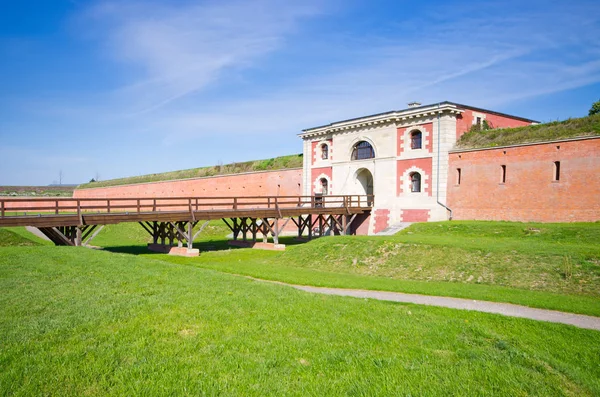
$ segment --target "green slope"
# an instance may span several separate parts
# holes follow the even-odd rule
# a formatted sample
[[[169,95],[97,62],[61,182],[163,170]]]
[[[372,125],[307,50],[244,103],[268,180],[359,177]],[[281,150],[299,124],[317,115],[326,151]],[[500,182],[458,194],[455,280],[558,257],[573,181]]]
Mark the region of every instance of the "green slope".
[[[79,185],[78,189],[114,186],[130,184],[164,181],[213,176],[248,172],[263,171],[297,168],[302,168],[302,154],[296,154],[268,159],[243,162],[184,170],[130,177],[87,183]]]
[[[464,134],[459,140],[456,145],[456,149],[485,148],[512,145],[526,143],[531,143],[564,139],[580,137],[595,136],[600,136],[600,114],[597,115],[542,124],[523,127],[503,129],[494,129],[483,131],[475,131]]]

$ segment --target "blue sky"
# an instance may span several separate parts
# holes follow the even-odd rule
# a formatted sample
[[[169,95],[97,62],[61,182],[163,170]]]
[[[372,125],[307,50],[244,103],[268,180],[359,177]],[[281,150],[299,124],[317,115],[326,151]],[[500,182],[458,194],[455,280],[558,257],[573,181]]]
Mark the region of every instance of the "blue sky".
[[[302,152],[301,140],[295,135],[303,129],[351,117],[404,108],[413,99],[425,104],[448,100],[544,121],[583,116],[600,96],[600,16],[596,1],[378,1],[344,0],[168,1],[0,0],[0,185],[45,185],[57,180],[62,169],[64,183],[81,183],[97,176],[106,179],[270,157]]]

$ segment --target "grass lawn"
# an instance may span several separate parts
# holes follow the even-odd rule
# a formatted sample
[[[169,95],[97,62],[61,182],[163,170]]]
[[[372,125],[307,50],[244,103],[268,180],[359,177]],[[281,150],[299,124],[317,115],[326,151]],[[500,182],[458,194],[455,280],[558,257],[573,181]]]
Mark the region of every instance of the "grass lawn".
[[[0,247],[0,390],[7,395],[349,395],[554,395],[591,396],[600,394],[600,333],[573,327],[480,313],[350,298],[315,295],[192,266],[166,263],[161,255],[145,257],[67,247]],[[228,254],[223,251],[202,255],[237,255],[249,250],[235,250]]]
[[[229,249],[224,238],[228,230],[221,222],[214,222],[201,234],[195,244],[202,252],[199,258],[183,258],[148,253],[145,247],[148,237],[139,225],[127,224],[108,226],[93,242],[112,251],[138,254],[170,262],[260,278],[304,285],[383,290],[515,303],[530,306],[600,316],[600,243],[600,223],[584,224],[545,224],[494,222],[452,222],[416,224],[394,236],[378,237],[327,237],[298,245],[291,237],[283,240],[290,245],[285,252],[272,252],[246,249]]]

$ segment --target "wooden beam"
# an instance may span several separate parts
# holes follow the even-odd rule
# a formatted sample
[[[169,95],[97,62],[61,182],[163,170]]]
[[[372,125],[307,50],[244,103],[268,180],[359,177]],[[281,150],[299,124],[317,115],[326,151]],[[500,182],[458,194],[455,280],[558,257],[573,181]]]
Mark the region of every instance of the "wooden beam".
[[[87,225],[89,226],[85,226],[82,230],[83,234],[82,236],[82,240],[86,240],[87,238],[93,231],[97,226],[98,225]]]
[[[84,246],[88,246],[91,241],[97,236],[104,227],[106,225],[100,225],[100,227],[93,233],[91,237],[90,237],[86,240],[83,243]]]
[[[148,228],[143,222],[137,222],[152,236],[154,236],[155,233]]]
[[[196,238],[204,229],[210,222],[211,221],[205,221],[203,225],[200,228],[194,235],[192,239],[193,240],[197,239]]]
[[[232,233],[235,232],[233,227],[227,222],[227,219],[223,218],[222,220],[228,227],[232,232]],[[205,226],[208,222],[210,221],[206,221]]]

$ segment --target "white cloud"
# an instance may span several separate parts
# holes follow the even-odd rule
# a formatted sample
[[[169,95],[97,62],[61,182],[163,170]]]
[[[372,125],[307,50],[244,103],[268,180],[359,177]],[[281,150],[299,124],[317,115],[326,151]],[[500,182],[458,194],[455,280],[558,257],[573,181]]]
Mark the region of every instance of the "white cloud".
[[[316,4],[309,1],[301,2],[282,2],[274,0],[249,1],[227,1],[195,2],[158,4],[154,3],[102,3],[91,10],[87,16],[104,28],[109,50],[115,59],[136,66],[141,76],[120,89],[118,93],[135,101],[136,111],[151,111],[189,94],[202,90],[217,82],[224,72],[252,67],[256,62],[282,45],[286,36],[294,32],[299,22],[304,18],[316,15],[320,12]]]

